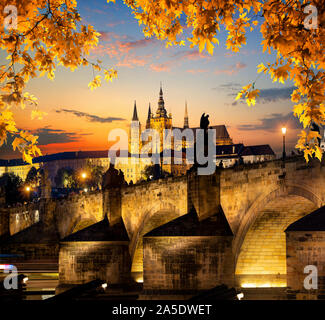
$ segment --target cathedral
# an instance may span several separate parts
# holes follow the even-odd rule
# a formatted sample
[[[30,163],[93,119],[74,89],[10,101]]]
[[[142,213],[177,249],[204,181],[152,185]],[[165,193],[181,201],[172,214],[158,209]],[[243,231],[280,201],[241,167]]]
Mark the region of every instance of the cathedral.
[[[174,127],[172,123],[172,114],[166,111],[162,87],[160,89],[158,103],[158,107],[155,113],[152,112],[150,102],[149,106],[145,129],[153,129],[159,133],[160,144],[159,147],[159,152],[162,152],[165,148],[175,150],[181,147],[183,149],[193,147],[195,141],[187,141],[183,140],[181,146],[176,145],[172,136],[171,145],[164,144],[164,130],[167,129],[173,130],[174,129],[179,129],[181,133],[185,129],[193,131],[193,136],[195,139],[196,131],[200,127],[189,127],[189,121],[187,103],[185,105],[184,123],[183,127]],[[141,152],[142,142],[140,135],[142,130],[140,121],[139,121],[136,101],[134,105],[133,115],[130,127],[130,136],[136,137],[132,142],[130,138],[129,151],[132,155]],[[229,145],[233,144],[225,125],[215,125],[208,128],[216,130],[216,145]],[[158,151],[154,146],[152,152]]]

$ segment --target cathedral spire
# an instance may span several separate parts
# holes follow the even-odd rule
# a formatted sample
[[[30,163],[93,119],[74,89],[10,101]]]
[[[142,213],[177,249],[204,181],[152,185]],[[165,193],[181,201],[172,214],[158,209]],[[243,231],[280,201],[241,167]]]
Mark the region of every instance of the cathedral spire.
[[[165,105],[163,95],[162,85],[160,82],[160,88],[158,104],[158,108],[156,114],[158,117],[162,117],[166,118],[167,116],[167,112],[165,108]]]
[[[152,118],[151,107],[150,102],[149,104],[148,115],[146,125],[146,129],[150,129],[150,119]]]
[[[135,100],[134,106],[134,110],[133,114],[132,121],[139,121],[137,113],[136,101]]]
[[[160,97],[163,98],[163,93],[162,86],[162,82],[160,82]]]
[[[147,120],[148,119],[152,118],[151,117],[151,105],[149,102],[148,116]]]
[[[189,128],[188,114],[187,105],[187,101],[185,101],[185,107],[184,122],[184,128]]]

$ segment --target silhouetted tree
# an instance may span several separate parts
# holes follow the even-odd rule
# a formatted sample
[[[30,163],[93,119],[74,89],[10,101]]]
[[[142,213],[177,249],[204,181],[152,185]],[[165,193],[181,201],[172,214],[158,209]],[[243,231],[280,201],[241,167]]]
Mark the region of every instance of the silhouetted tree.
[[[87,187],[92,188],[100,188],[101,184],[102,186],[102,181],[104,173],[105,172],[104,167],[100,166],[96,166],[88,164],[86,171],[89,172],[89,177],[85,182]]]
[[[6,204],[11,205],[19,202],[23,202],[26,198],[23,193],[24,192],[23,187],[23,182],[21,178],[13,173],[4,173],[0,179],[0,185],[4,187]]]
[[[60,168],[57,172],[57,173],[54,179],[56,186],[60,188],[66,188],[71,189],[80,187],[79,186],[79,182],[76,173],[73,169],[68,167],[63,167],[65,168]]]
[[[25,181],[25,183],[30,185],[37,186],[39,183],[39,176],[38,171],[35,167],[31,167],[31,168],[27,174]]]

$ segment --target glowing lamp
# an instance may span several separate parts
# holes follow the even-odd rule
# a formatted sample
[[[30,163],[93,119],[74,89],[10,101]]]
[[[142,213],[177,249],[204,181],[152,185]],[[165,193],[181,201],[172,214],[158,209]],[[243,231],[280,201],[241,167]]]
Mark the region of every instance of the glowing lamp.
[[[103,283],[102,286],[103,289],[105,290],[107,288],[108,284],[107,283]]]
[[[244,294],[242,292],[238,294],[237,295],[238,300],[242,300],[240,299],[244,298]]]
[[[284,126],[282,129],[282,134],[285,135],[286,133],[286,128]]]

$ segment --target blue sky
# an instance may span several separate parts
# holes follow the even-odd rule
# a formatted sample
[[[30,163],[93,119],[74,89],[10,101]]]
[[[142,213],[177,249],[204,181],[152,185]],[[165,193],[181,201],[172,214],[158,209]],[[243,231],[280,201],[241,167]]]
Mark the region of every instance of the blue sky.
[[[37,131],[42,135],[42,147],[45,153],[82,149],[91,150],[107,148],[107,136],[110,129],[118,127],[127,128],[132,115],[134,100],[137,100],[138,112],[141,122],[145,124],[149,101],[154,112],[157,107],[160,80],[163,84],[166,109],[173,114],[173,123],[177,126],[183,124],[185,99],[188,103],[190,125],[197,126],[202,112],[210,114],[210,124],[225,124],[235,143],[242,142],[248,145],[259,144],[269,144],[276,152],[280,152],[282,140],[280,129],[283,124],[288,126],[288,148],[292,150],[296,142],[298,124],[291,115],[292,105],[289,99],[293,84],[289,82],[284,85],[275,84],[264,74],[257,79],[256,88],[261,89],[261,97],[253,108],[241,103],[234,103],[235,96],[242,86],[254,81],[257,77],[257,65],[262,62],[273,61],[274,56],[262,53],[261,36],[257,30],[248,34],[247,45],[242,48],[241,52],[235,54],[225,49],[224,45],[226,34],[223,30],[219,36],[220,45],[216,48],[213,57],[205,52],[199,53],[197,48],[181,47],[165,47],[164,43],[154,39],[145,39],[141,29],[128,7],[118,0],[116,4],[107,4],[105,0],[78,0],[78,8],[85,23],[93,25],[102,35],[98,47],[91,53],[91,60],[101,59],[105,67],[115,67],[118,72],[118,79],[109,84],[103,83],[102,87],[92,92],[87,86],[92,77],[92,68],[80,69],[74,72],[58,68],[54,82],[44,78],[32,80],[28,87],[28,91],[34,93],[39,99],[40,107],[48,113],[47,117],[37,122],[26,121],[23,114],[19,118],[19,124],[25,129]],[[126,119],[115,121],[89,121],[96,118],[114,118]],[[1,156],[9,150],[2,148]],[[56,136],[59,142],[54,144]]]

